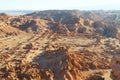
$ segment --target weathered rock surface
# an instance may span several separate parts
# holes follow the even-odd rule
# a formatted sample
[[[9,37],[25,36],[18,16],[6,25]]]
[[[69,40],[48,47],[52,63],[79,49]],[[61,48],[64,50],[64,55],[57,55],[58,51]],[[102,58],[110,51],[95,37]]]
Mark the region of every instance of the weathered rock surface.
[[[120,52],[120,44],[119,39],[120,35],[118,22],[116,23],[117,18],[115,16],[109,15],[108,16],[107,12],[97,13],[96,11],[90,12],[73,10],[73,11],[57,11],[52,10],[54,11],[43,11],[32,13],[32,14],[16,16],[10,16],[4,13],[0,14],[0,80],[85,80],[87,75],[82,72],[88,71],[89,75],[91,71],[95,72],[99,69],[110,69],[110,65],[111,57],[112,55]],[[119,55],[115,55],[113,58],[112,63],[112,78],[116,80],[119,80]],[[91,79],[97,80],[100,79],[104,79],[100,76],[102,75],[95,75],[99,73],[95,73],[94,75],[89,77]],[[114,13],[110,12],[108,13],[112,14]],[[110,37],[112,38],[107,38]]]
[[[85,80],[86,78],[85,76],[80,69],[81,68],[81,64],[80,66],[79,62],[82,61],[79,56],[76,55],[78,54],[71,53],[67,51],[67,50],[63,48],[59,48],[58,50],[50,51],[45,51],[44,53],[33,60],[36,63],[27,63],[23,64],[22,61],[19,61],[19,63],[15,64],[10,63],[6,64],[6,66],[0,69],[0,79],[3,80],[3,79],[6,80],[10,79],[23,80],[43,80],[41,79],[50,80]]]
[[[120,80],[120,54],[117,54],[113,56],[111,63],[112,73],[111,71],[111,76],[113,79],[114,80]]]
[[[49,68],[53,73],[54,75],[54,79],[61,80],[83,80],[85,79],[85,75],[82,73],[80,69],[81,69],[81,65],[79,63],[81,60],[79,56],[76,55],[78,54],[71,53],[66,50],[68,49],[65,49],[62,47],[56,50],[50,51],[46,51],[41,55],[37,58],[36,57],[34,61],[39,63],[40,65],[39,67],[43,69]]]

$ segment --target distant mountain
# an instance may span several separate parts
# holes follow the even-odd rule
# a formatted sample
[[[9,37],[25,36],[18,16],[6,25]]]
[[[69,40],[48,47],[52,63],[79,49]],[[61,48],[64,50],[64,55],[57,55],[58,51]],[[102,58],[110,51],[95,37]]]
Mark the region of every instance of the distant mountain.
[[[52,25],[51,27],[54,31],[56,28],[56,26],[60,26],[61,27],[59,28],[61,33],[66,32],[62,30],[64,30],[68,31],[68,29],[71,33],[71,30],[74,34],[74,32],[85,33],[90,33],[90,34],[94,32],[95,34],[97,33],[101,35],[103,35],[109,37],[116,37],[116,36],[120,31],[119,32],[120,28],[120,22],[119,24],[120,18],[120,11],[118,10],[109,11],[97,10],[87,11],[71,10],[48,10],[44,11],[39,11],[32,13],[26,15],[34,18],[41,18],[46,20],[51,21],[55,23],[59,23],[59,25]],[[61,28],[65,28],[63,29],[61,29]]]
[[[5,13],[11,15],[19,15],[28,14],[34,12],[34,10],[0,10],[0,13]]]
[[[7,11],[1,10],[1,13],[8,13],[6,14],[2,14],[0,16],[0,21],[6,23],[8,25],[16,28],[29,33],[29,32],[34,33],[40,33],[49,32],[61,34],[68,35],[79,34],[97,34],[108,37],[115,37],[113,38],[119,37],[120,39],[120,22],[119,24],[120,18],[120,11],[104,11],[100,10],[96,11],[88,11],[70,10],[55,10],[37,11],[35,12],[31,10],[21,10],[15,11],[9,10]],[[7,14],[18,15],[22,15],[22,16],[17,16],[11,17]],[[21,14],[25,14],[23,15]]]

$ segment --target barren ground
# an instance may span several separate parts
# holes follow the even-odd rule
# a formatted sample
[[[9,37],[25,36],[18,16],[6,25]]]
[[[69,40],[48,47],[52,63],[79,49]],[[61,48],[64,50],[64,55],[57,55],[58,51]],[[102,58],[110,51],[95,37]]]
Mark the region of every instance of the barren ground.
[[[108,56],[107,57],[104,53],[103,55],[103,50],[99,48],[100,46],[100,45],[96,47],[95,45],[96,39],[88,38],[84,36],[74,37],[68,37],[62,36],[64,37],[59,37],[59,39],[55,39],[54,41],[54,37],[48,38],[46,35],[44,38],[39,35],[32,35],[24,34],[26,35],[13,36],[2,38],[0,40],[1,45],[0,46],[0,54],[1,58],[0,67],[1,68],[8,64],[16,64],[20,61],[22,61],[22,63],[26,63],[33,62],[34,58],[37,58],[37,56],[40,56],[44,51],[49,50],[53,50],[58,47],[66,46],[69,50],[69,51],[74,52],[79,52],[83,51],[83,54],[86,50],[94,53],[97,53],[96,57],[99,58],[103,58],[108,57],[108,61],[110,61],[111,57],[110,55]],[[89,76],[90,75],[95,74],[99,72],[104,72],[102,71],[106,72],[102,75],[101,76],[105,77],[105,80],[111,80],[110,77],[110,69],[105,67],[105,69],[97,69],[96,68],[92,70],[93,69],[88,68],[88,70],[83,71],[85,75]],[[98,68],[99,68],[99,64],[101,65],[102,61],[101,63],[97,64]],[[84,64],[84,59],[83,62]],[[94,61],[94,58],[93,59]],[[109,66],[109,63],[108,64]]]

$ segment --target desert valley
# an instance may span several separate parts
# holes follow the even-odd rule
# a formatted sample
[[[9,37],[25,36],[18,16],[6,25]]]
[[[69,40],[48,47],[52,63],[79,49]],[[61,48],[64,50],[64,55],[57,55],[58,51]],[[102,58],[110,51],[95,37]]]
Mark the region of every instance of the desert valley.
[[[0,13],[0,80],[120,80],[120,24],[120,11],[101,11],[103,10],[94,11],[66,10],[48,10],[44,11],[38,11],[21,15],[11,15],[4,13]]]

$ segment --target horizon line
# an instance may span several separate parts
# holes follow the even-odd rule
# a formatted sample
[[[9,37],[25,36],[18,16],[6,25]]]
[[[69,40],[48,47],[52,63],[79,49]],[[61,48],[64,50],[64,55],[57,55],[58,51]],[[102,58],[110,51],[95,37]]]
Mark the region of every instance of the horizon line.
[[[47,11],[52,10],[50,11],[55,10],[73,10],[86,11],[101,11],[99,10],[104,11],[119,11],[120,9],[46,9],[42,10],[38,9],[40,10],[36,9],[37,10],[33,9],[1,9],[0,11]]]

